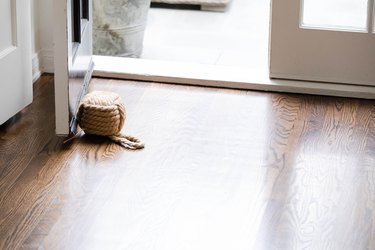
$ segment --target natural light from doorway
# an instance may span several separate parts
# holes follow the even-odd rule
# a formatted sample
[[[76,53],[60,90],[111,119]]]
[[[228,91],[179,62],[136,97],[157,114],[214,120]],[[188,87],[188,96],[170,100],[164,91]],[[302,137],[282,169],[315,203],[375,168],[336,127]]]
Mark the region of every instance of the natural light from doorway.
[[[368,0],[301,0],[303,4],[303,10],[302,27],[341,30],[346,30],[367,31],[367,8]]]

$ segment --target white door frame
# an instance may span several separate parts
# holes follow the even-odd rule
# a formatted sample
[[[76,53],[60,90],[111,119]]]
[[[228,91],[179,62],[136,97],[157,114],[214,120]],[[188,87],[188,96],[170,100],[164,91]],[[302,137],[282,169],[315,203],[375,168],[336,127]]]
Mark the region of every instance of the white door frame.
[[[54,57],[55,90],[56,134],[65,136],[76,132],[76,126],[75,121],[76,109],[80,99],[87,89],[93,71],[92,50],[92,7],[91,0],[88,0],[88,19],[79,19],[80,23],[79,28],[80,42],[73,41],[73,27],[72,0],[54,0]]]

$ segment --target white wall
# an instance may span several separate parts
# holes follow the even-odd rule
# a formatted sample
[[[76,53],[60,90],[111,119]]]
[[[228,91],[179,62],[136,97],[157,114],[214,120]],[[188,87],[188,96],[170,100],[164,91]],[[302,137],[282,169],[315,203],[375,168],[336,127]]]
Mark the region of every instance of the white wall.
[[[54,70],[53,65],[53,1],[49,0],[32,0],[31,4],[32,10],[32,36],[33,70],[33,77],[35,81],[39,77],[41,73],[45,72],[49,73],[53,73]]]
[[[40,61],[38,53],[40,49],[40,36],[38,20],[38,0],[32,0],[31,3],[31,16],[32,20],[31,21],[32,25],[31,29],[32,40],[31,38],[32,44],[32,63],[33,81],[37,80],[40,76],[41,75],[40,66]]]
[[[35,0],[39,2],[39,19],[38,21],[40,33],[39,35],[40,39],[40,48],[42,56],[42,65],[43,72],[53,73],[54,68],[53,67],[54,60],[53,59],[53,47],[54,49],[53,40],[53,1],[49,0]]]
[[[40,47],[39,28],[38,19],[38,12],[39,14],[37,3],[38,0],[32,0],[31,3],[31,7],[32,15],[31,13],[32,23],[32,52],[34,53],[38,51],[39,51]]]

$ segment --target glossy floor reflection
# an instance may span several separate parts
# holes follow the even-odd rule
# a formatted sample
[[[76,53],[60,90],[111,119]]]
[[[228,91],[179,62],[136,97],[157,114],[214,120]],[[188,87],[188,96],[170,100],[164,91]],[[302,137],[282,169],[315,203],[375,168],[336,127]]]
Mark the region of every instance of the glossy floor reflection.
[[[53,132],[53,78],[45,75],[36,86],[35,100],[19,120],[0,132],[0,249],[158,249],[162,250],[191,249],[374,249],[375,167],[375,101],[365,100],[243,91],[102,79],[93,79],[91,89],[115,91],[121,95],[127,109],[127,121],[123,132],[136,135],[146,143],[146,149],[137,152],[127,151],[106,139],[86,135],[68,145],[61,145],[62,139],[56,138]]]

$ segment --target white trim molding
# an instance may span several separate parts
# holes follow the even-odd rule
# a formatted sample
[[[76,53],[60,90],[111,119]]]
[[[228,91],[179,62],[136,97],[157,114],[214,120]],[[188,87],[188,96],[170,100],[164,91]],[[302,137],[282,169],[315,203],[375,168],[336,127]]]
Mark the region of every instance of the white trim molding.
[[[36,82],[43,73],[54,73],[54,53],[52,49],[42,49],[33,54],[32,59],[32,68],[33,82]]]
[[[39,51],[35,53],[34,53],[32,57],[32,71],[33,83],[34,83],[39,79],[42,74],[41,67],[41,62],[40,55]]]
[[[197,64],[140,59],[99,56],[94,56],[93,60],[95,65],[93,76],[124,79],[170,83],[215,87],[281,92],[296,93],[318,95],[336,96],[369,99],[375,99],[375,86],[365,86],[335,83],[274,79],[269,79],[269,70],[261,68],[257,69]]]
[[[43,49],[41,50],[42,64],[42,72],[45,73],[54,73],[54,50],[52,49]]]

